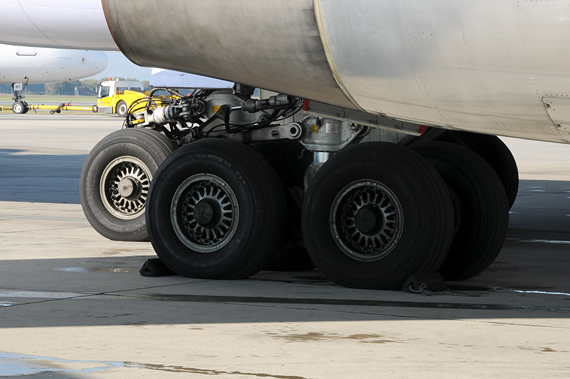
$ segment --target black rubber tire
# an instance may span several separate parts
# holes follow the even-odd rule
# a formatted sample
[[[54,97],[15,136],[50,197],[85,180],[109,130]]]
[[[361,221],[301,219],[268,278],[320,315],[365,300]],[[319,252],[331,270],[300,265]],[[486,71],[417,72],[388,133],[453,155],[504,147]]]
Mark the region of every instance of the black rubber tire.
[[[484,271],[495,259],[499,253],[505,240],[508,226],[509,212],[507,199],[500,180],[489,164],[476,153],[462,146],[445,142],[432,142],[413,146],[412,149],[419,153],[431,163],[438,171],[446,183],[456,193],[460,206],[460,213],[459,228],[456,233],[445,260],[439,270],[445,280],[463,280],[477,275]]]
[[[236,279],[251,276],[263,268],[281,242],[286,221],[285,196],[277,174],[263,156],[247,145],[223,139],[203,139],[185,146],[173,154],[159,169],[151,186],[146,215],[150,240],[157,254],[164,264],[179,275],[195,278],[222,279]],[[221,187],[235,203],[231,210],[238,208],[238,212],[230,214],[232,221],[228,229],[233,231],[221,236],[216,245],[187,237],[189,228],[177,227],[176,224],[198,225],[189,217],[195,217],[193,212],[184,213],[179,204],[184,207],[184,198],[200,181],[209,185],[216,180],[217,192]]]
[[[18,114],[23,114],[27,113],[29,109],[26,103],[24,102],[17,102],[12,105],[12,109],[13,113]]]
[[[121,117],[125,117],[127,115],[128,109],[128,108],[125,102],[121,100],[121,101],[118,102],[116,106],[116,111],[117,115]]]
[[[110,134],[100,141],[91,151],[84,164],[80,179],[80,195],[82,207],[87,219],[97,232],[103,236],[112,240],[127,241],[148,241],[148,236],[143,205],[137,217],[128,219],[123,218],[128,216],[116,210],[117,214],[110,212],[111,200],[106,207],[100,189],[102,177],[106,171],[107,166],[117,159],[123,157],[132,157],[138,159],[146,166],[151,176],[155,174],[162,162],[172,154],[176,146],[168,137],[154,130],[140,129],[123,129]]]
[[[509,209],[512,207],[517,197],[519,184],[519,175],[516,161],[510,150],[501,139],[496,136],[466,132],[454,131],[447,131],[438,138],[438,141],[456,143],[467,147],[483,158],[493,169],[500,179],[506,193]]]
[[[370,142],[346,149],[332,157],[316,174],[309,186],[303,206],[303,233],[306,246],[313,261],[319,270],[334,282],[349,287],[379,289],[400,289],[408,277],[413,274],[435,272],[444,260],[453,236],[453,208],[446,185],[436,170],[418,154],[406,148],[394,144],[379,142]],[[370,261],[355,258],[343,251],[333,232],[333,215],[336,209],[337,197],[350,199],[349,192],[356,184],[371,187],[374,182],[380,183],[392,192],[400,206],[402,220],[398,223],[400,236],[393,238],[390,249],[385,250],[386,255]],[[340,228],[346,225],[339,222]]]
[[[307,271],[315,267],[305,247],[302,236],[301,220],[302,206],[304,195],[304,178],[306,170],[312,162],[312,154],[306,151],[298,141],[286,140],[277,140],[252,144],[251,146],[261,153],[273,167],[280,179],[285,191],[287,203],[287,223],[283,243],[275,252],[272,258],[263,269],[273,271]]]

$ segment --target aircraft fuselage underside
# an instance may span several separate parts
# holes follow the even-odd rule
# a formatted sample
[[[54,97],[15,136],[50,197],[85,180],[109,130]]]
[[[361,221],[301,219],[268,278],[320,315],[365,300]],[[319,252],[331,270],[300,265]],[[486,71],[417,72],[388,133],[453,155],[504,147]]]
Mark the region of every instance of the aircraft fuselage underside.
[[[570,10],[568,1],[547,1],[483,0],[475,1],[369,0],[365,1],[323,0],[258,1],[247,7],[221,0],[180,2],[178,7],[164,7],[161,1],[102,0],[110,28],[119,48],[134,62],[144,66],[166,68],[229,80],[317,101],[419,124],[474,132],[565,143],[570,142],[570,102],[565,100],[570,94],[570,67],[567,63],[567,48],[570,44]],[[153,17],[139,17],[142,12]]]

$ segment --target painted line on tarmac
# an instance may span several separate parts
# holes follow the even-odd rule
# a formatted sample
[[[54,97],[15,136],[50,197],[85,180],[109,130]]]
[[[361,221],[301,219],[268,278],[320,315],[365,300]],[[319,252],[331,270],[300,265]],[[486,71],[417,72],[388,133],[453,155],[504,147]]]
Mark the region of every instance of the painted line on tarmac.
[[[544,244],[565,245],[570,245],[570,241],[558,240],[552,240],[534,239],[524,240],[526,239],[512,238],[507,238],[508,241],[511,241],[523,243],[540,243]]]
[[[92,300],[111,299],[115,299],[118,297],[111,295],[106,295],[99,293],[94,294],[86,293],[60,292],[29,291],[8,290],[0,290],[0,307],[9,307],[30,304],[28,303],[17,303],[4,300],[8,298],[21,299],[39,299],[34,303],[41,302],[73,299],[74,300]]]
[[[203,375],[232,375],[279,379],[307,379],[299,376],[277,375],[260,372],[222,371],[221,370],[185,367],[178,365],[174,366],[133,362],[82,360],[71,360],[45,356],[36,356],[20,354],[0,352],[0,377],[28,376],[45,373],[59,373],[58,378],[64,373],[71,374],[85,374],[102,373],[108,370],[115,369],[133,369],[157,371],[172,373],[179,373]],[[85,366],[82,368],[67,368],[64,366],[70,366],[75,367],[78,365]]]
[[[28,291],[6,290],[0,290],[0,297],[7,298],[37,298],[46,299],[67,298],[71,298],[84,296],[88,296],[91,294],[84,293],[62,292],[55,292],[33,291]]]
[[[494,290],[497,292],[511,292],[527,294],[536,294],[553,295],[566,296],[570,296],[570,293],[558,292],[539,291],[537,290],[525,290],[505,289],[499,288]]]
[[[27,376],[37,374],[50,372],[55,373],[93,373],[116,368],[125,367],[125,363],[120,362],[100,361],[67,360],[51,357],[35,356],[0,352],[0,376]],[[75,365],[80,364],[93,367],[88,367],[81,369],[70,369],[53,366],[61,366],[66,364],[71,364]]]
[[[6,215],[0,214],[0,218],[13,219],[18,219],[29,220],[27,219],[36,220],[46,220],[67,221],[87,221],[86,218],[78,218],[60,217],[38,216],[33,216],[11,215]]]

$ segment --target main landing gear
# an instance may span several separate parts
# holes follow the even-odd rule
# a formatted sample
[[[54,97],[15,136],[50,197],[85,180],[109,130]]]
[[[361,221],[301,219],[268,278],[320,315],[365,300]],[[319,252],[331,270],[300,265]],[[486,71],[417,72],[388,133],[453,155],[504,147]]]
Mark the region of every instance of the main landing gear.
[[[482,272],[493,262],[502,247],[508,224],[508,202],[499,178],[485,160],[465,147],[442,142],[426,143],[410,149],[387,143],[375,142],[354,146],[338,153],[321,167],[309,185],[302,209],[303,239],[311,259],[321,272],[336,283],[349,287],[398,290],[410,275],[440,271],[446,280],[466,279]],[[168,159],[154,177],[147,207],[147,223],[151,242],[161,260],[174,271],[182,275],[199,278],[230,279],[247,277],[266,267],[281,245],[287,218],[285,208],[286,200],[281,181],[263,156],[244,144],[221,139],[196,141],[181,149]]]
[[[495,137],[453,132],[431,134],[442,138],[418,138],[409,147],[396,143],[398,133],[378,138],[392,142],[361,142],[373,135],[368,127],[358,124],[359,115],[351,111],[343,112],[354,119],[326,118],[326,106],[312,112],[298,99],[280,95],[263,100],[248,99],[247,88],[241,93],[207,91],[179,97],[166,107],[149,108],[127,119],[137,122],[103,139],[88,156],[81,177],[81,200],[86,216],[96,230],[110,239],[140,241],[149,239],[158,256],[174,273],[195,278],[222,279],[245,278],[261,270],[303,270],[315,267],[334,282],[347,287],[378,289],[399,289],[411,275],[440,272],[446,280],[468,279],[484,271],[498,255],[506,236],[509,209],[518,185],[516,164],[507,148]]]

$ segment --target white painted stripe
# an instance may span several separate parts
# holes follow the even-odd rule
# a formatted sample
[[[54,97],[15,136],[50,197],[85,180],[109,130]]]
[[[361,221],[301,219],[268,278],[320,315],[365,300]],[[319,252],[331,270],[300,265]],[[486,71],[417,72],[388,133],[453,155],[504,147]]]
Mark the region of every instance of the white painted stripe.
[[[570,293],[558,292],[539,291],[533,290],[524,290],[504,289],[500,289],[499,292],[505,291],[506,292],[511,292],[529,294],[538,294],[551,295],[555,295],[570,296]]]
[[[545,244],[566,245],[570,245],[570,241],[556,240],[550,240],[534,239],[526,240],[515,238],[507,238],[507,240],[512,241],[524,243],[541,243]]]
[[[50,299],[59,299],[80,297],[91,296],[92,294],[81,293],[65,292],[55,292],[33,291],[4,290],[0,290],[0,298],[27,298]]]
[[[4,215],[0,214],[0,218],[13,219],[21,219],[28,220],[26,219],[37,220],[49,220],[68,221],[87,221],[86,218],[72,218],[58,217],[36,216],[11,215]]]

